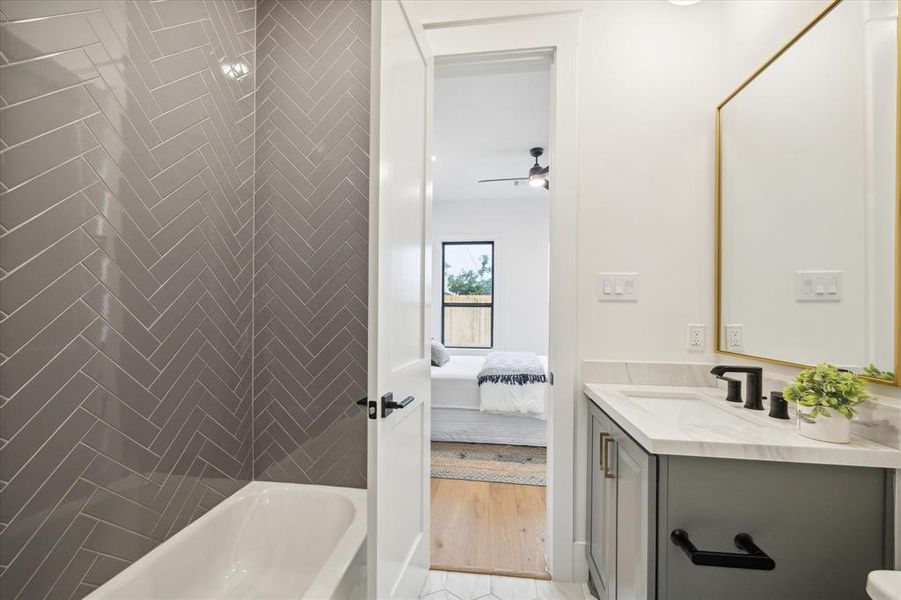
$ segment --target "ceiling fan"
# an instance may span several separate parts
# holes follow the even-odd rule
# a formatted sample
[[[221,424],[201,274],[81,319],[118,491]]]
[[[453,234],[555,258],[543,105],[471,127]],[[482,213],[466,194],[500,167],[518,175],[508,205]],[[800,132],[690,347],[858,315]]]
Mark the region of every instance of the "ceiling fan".
[[[539,157],[543,155],[544,149],[540,147],[535,147],[530,149],[530,154],[535,160],[534,164],[529,170],[527,177],[500,178],[479,180],[478,183],[506,181],[528,181],[529,185],[533,187],[543,187],[549,190],[549,166],[541,167],[538,161]]]

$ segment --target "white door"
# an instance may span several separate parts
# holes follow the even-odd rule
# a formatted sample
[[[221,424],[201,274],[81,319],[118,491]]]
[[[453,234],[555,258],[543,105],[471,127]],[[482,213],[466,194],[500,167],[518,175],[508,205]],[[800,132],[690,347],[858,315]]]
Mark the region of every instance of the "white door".
[[[373,113],[370,200],[370,290],[368,487],[369,491],[368,550],[369,596],[378,600],[416,598],[429,568],[429,512],[430,352],[427,325],[427,278],[429,274],[426,229],[429,212],[426,191],[426,116],[428,59],[413,32],[401,3],[396,0],[373,2]],[[390,394],[390,400],[400,406],[386,415],[382,406]]]

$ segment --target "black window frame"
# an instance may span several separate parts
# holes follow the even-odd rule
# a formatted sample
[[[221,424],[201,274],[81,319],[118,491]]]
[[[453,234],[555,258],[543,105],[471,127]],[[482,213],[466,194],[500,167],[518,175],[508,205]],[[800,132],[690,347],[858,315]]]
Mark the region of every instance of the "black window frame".
[[[490,350],[494,347],[494,330],[495,320],[494,301],[496,288],[495,269],[495,241],[442,241],[441,254],[441,271],[442,275],[441,286],[441,344],[448,348],[461,349]],[[447,277],[446,270],[446,250],[448,246],[462,246],[464,245],[487,245],[491,247],[491,263],[492,285],[491,302],[487,303],[445,302]],[[445,309],[455,307],[477,307],[490,309],[490,337],[488,346],[453,346],[446,344],[445,335]]]

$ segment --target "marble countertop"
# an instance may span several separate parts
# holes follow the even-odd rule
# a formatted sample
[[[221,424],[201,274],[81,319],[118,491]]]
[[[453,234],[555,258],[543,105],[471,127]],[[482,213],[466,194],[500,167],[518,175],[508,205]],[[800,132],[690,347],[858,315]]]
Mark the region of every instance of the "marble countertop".
[[[725,392],[715,388],[681,387],[613,384],[584,384],[583,392],[646,450],[654,454],[856,466],[901,469],[901,451],[852,434],[850,444],[834,444],[810,439],[797,434],[795,420],[780,420],[767,417],[767,411],[753,411],[725,401]]]

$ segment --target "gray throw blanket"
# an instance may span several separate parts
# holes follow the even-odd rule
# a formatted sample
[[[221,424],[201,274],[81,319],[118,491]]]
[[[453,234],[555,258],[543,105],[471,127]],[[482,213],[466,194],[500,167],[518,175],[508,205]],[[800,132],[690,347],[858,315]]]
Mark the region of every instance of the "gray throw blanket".
[[[530,383],[547,383],[547,377],[543,366],[536,353],[529,352],[492,352],[487,355],[482,368],[478,374],[478,385],[485,383],[499,383],[513,385],[522,385]]]

